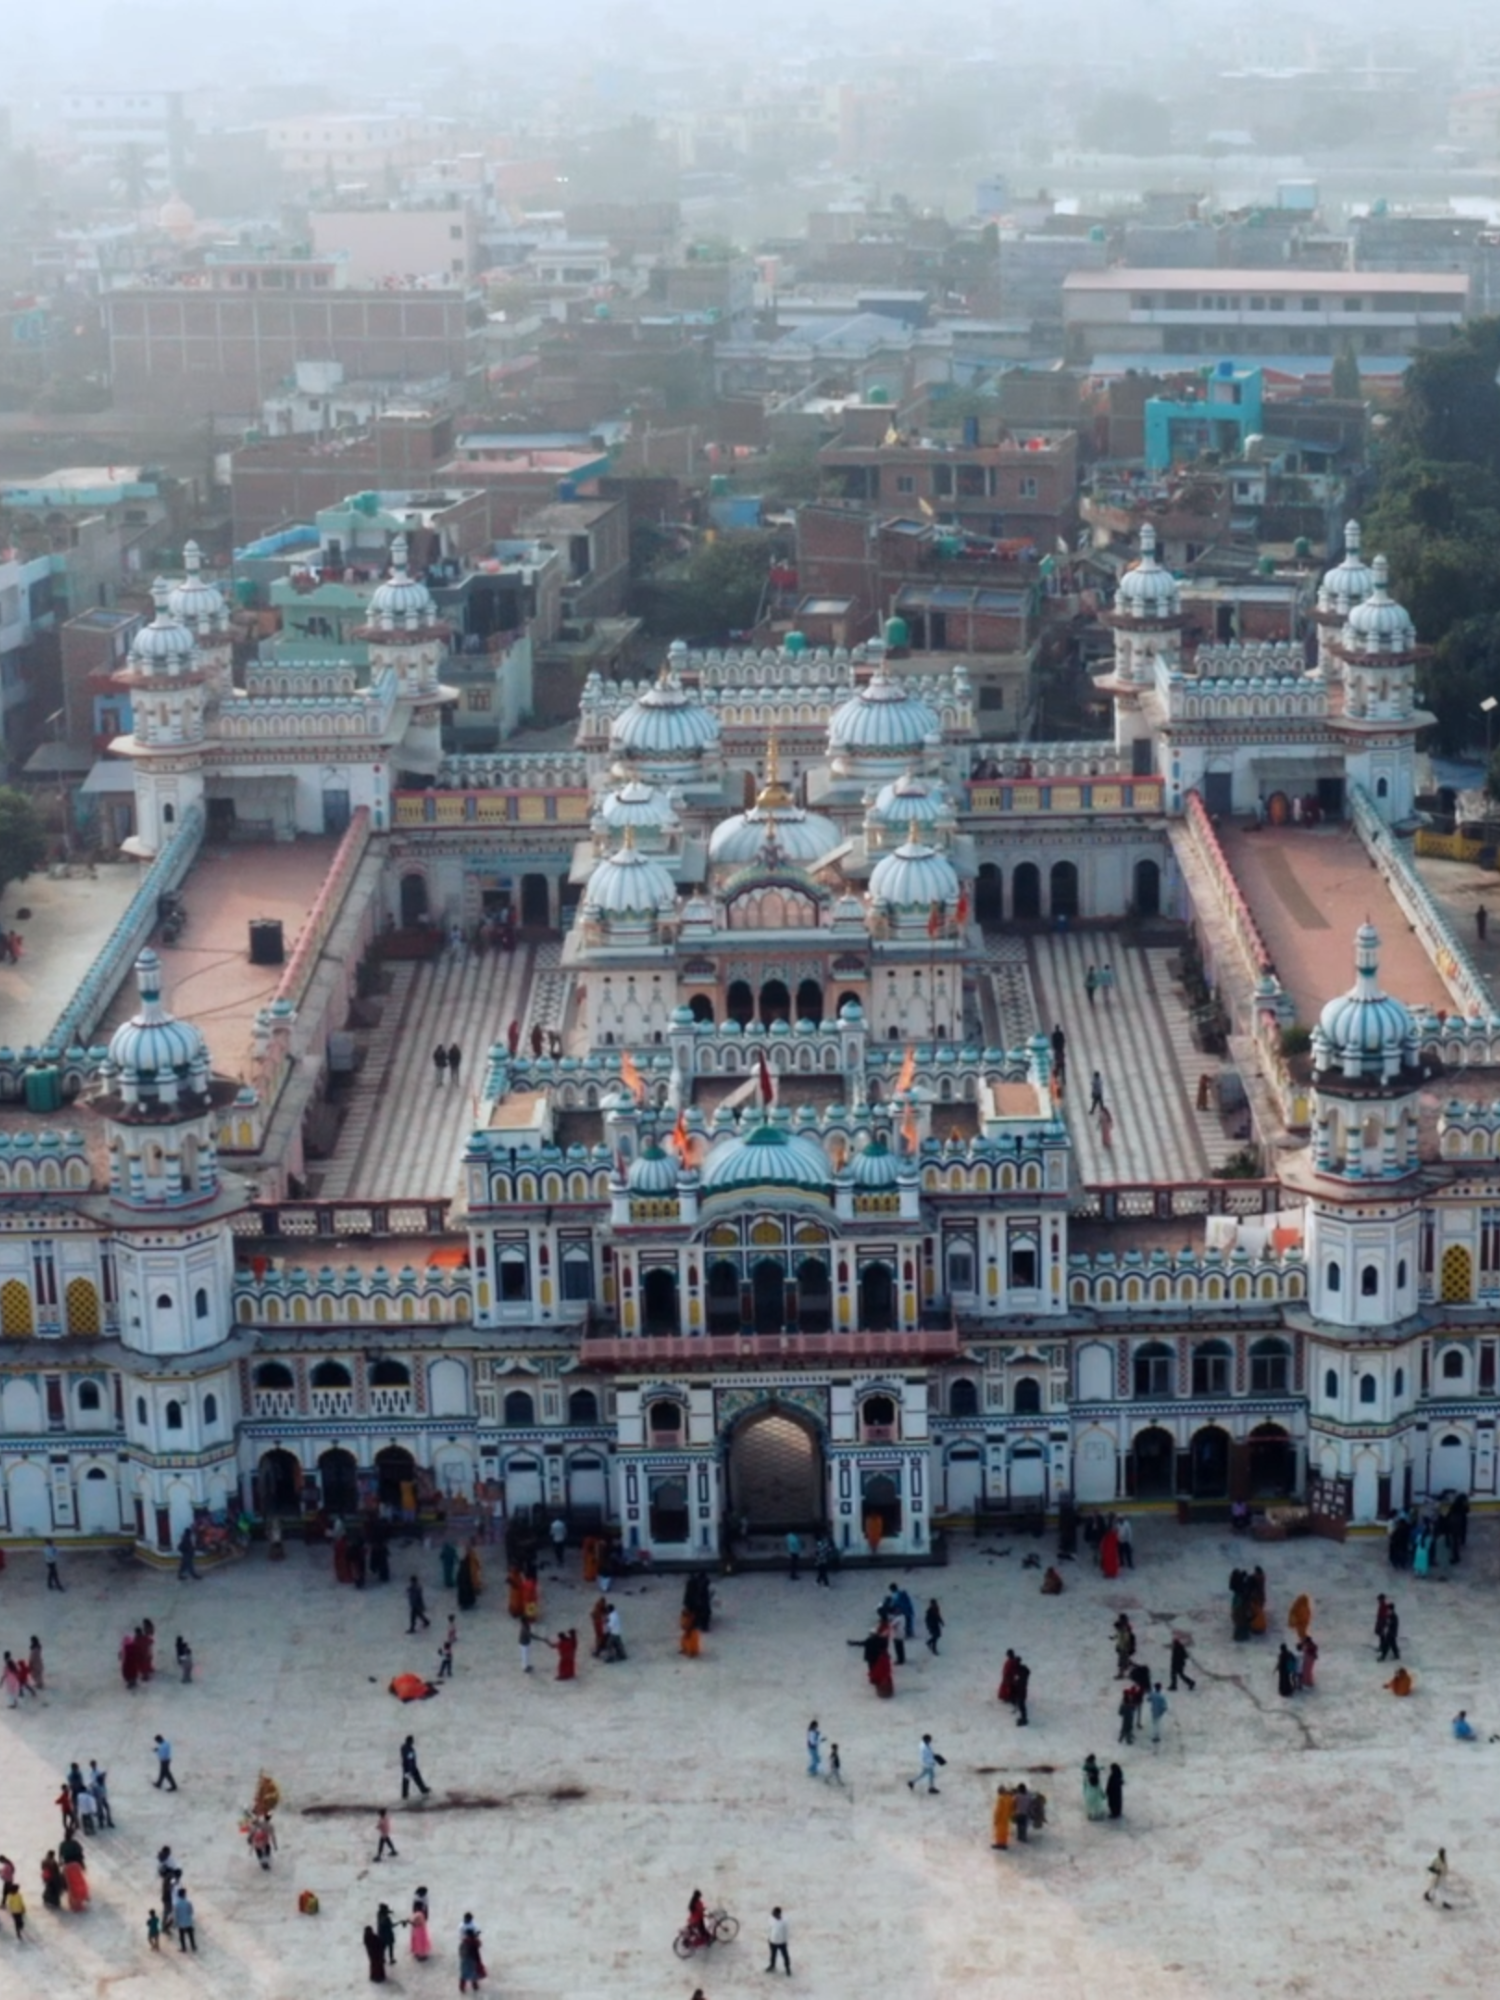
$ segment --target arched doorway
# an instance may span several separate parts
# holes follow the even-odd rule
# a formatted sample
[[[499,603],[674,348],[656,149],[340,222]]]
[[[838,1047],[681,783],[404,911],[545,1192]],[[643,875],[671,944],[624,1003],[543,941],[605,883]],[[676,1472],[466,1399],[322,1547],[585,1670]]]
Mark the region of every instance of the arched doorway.
[[[1041,1446],[1029,1442],[1013,1446],[1010,1455],[1010,1499],[1012,1504],[1039,1501],[1045,1503],[1047,1491],[1047,1476],[1046,1457]]]
[[[755,1263],[751,1274],[753,1327],[756,1333],[780,1333],[785,1325],[785,1274],[782,1264],[775,1259],[763,1258]]]
[[[1448,1492],[1468,1494],[1472,1485],[1470,1452],[1467,1439],[1458,1432],[1442,1432],[1430,1448],[1428,1480],[1429,1495],[1439,1497]]]
[[[705,1023],[712,1025],[714,1021],[714,1010],[712,1000],[707,995],[699,994],[692,997],[689,1005],[695,1022]]]
[[[754,1017],[754,997],[750,985],[745,980],[734,980],[729,986],[726,998],[726,1015],[744,1028],[749,1026]]]
[[[823,1016],[823,990],[819,981],[805,977],[798,985],[796,996],[796,1017],[798,1021],[809,1021],[815,1024],[821,1023]]]
[[[418,872],[410,872],[402,876],[400,884],[400,920],[403,928],[416,928],[427,922],[429,907],[426,877]]]
[[[968,1516],[975,1513],[983,1496],[984,1468],[982,1453],[977,1445],[963,1444],[951,1447],[947,1455],[944,1503],[947,1513]]]
[[[352,1454],[343,1448],[332,1448],[321,1455],[318,1462],[318,1470],[323,1509],[330,1514],[355,1514],[359,1509],[357,1466]]]
[[[649,1335],[676,1335],[680,1330],[678,1282],[675,1271],[659,1267],[645,1271],[642,1283],[643,1331]]]
[[[785,983],[779,979],[770,979],[761,986],[759,1005],[759,1017],[763,1025],[768,1028],[778,1021],[790,1021],[791,1003],[789,991]]]
[[[1194,1434],[1191,1444],[1192,1495],[1196,1499],[1209,1500],[1227,1497],[1229,1487],[1229,1434],[1219,1426],[1206,1426]]]
[[[729,1451],[729,1498],[733,1511],[748,1520],[752,1532],[816,1528],[822,1524],[825,1511],[822,1449],[814,1432],[802,1417],[772,1405],[746,1416],[734,1432]]]
[[[117,1534],[120,1530],[120,1514],[115,1484],[108,1471],[95,1465],[87,1470],[78,1491],[79,1528],[83,1534]]]
[[[1053,918],[1076,919],[1079,913],[1079,880],[1077,865],[1070,861],[1058,861],[1051,867],[1049,885],[1050,913]]]
[[[260,1515],[291,1514],[299,1513],[303,1480],[300,1463],[294,1455],[282,1448],[275,1448],[262,1455],[256,1475],[256,1506]]]
[[[859,1282],[859,1329],[866,1332],[881,1332],[894,1330],[894,1275],[891,1265],[881,1262],[872,1262],[861,1267]]]
[[[796,1276],[799,1332],[822,1334],[831,1331],[831,1295],[829,1269],[826,1263],[817,1258],[805,1258],[797,1265]]]
[[[737,1334],[741,1327],[741,1303],[739,1274],[735,1263],[721,1259],[709,1265],[707,1276],[707,1299],[708,1329],[711,1334]]]
[[[680,1473],[649,1478],[649,1527],[653,1544],[684,1544],[690,1538],[690,1522],[687,1481]]]
[[[1175,1445],[1170,1433],[1158,1427],[1152,1427],[1138,1433],[1134,1439],[1130,1461],[1133,1477],[1129,1482],[1129,1490],[1136,1499],[1160,1499],[1172,1497],[1175,1487]]]
[[[1014,870],[1012,878],[1012,916],[1017,921],[1035,921],[1041,917],[1041,880],[1039,866],[1030,862],[1020,863]]]
[[[980,864],[975,884],[974,908],[976,921],[982,926],[999,924],[1003,919],[1003,877],[1001,868],[992,861]]]
[[[902,1510],[898,1483],[891,1474],[867,1472],[861,1478],[861,1530],[872,1515],[877,1516],[883,1524],[883,1537],[897,1537],[902,1532]]]
[[[1275,1499],[1292,1497],[1296,1484],[1296,1451],[1289,1434],[1278,1424],[1262,1424],[1251,1431],[1249,1441],[1250,1494],[1253,1499]]]
[[[383,1448],[376,1456],[375,1465],[378,1498],[382,1506],[401,1508],[415,1503],[416,1465],[410,1450],[394,1445]],[[404,1493],[402,1488],[410,1488],[410,1493]]]
[[[1161,912],[1161,871],[1158,863],[1154,859],[1144,858],[1135,863],[1133,903],[1135,915],[1139,918],[1156,918]]]
[[[521,924],[526,928],[545,929],[551,926],[551,909],[548,878],[544,874],[529,873],[522,876],[520,895]]]

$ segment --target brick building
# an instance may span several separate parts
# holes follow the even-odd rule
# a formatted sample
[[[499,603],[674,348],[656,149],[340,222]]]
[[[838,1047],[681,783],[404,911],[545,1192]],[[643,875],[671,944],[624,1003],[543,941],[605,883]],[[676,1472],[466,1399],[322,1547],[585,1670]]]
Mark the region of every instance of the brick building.
[[[1042,553],[1052,553],[1059,539],[1071,544],[1077,521],[1078,438],[1074,431],[1040,432],[990,443],[953,443],[893,428],[890,409],[874,407],[847,410],[842,435],[818,453],[825,481],[840,497],[878,509],[923,514],[939,524],[959,527],[991,538],[1035,542]]]

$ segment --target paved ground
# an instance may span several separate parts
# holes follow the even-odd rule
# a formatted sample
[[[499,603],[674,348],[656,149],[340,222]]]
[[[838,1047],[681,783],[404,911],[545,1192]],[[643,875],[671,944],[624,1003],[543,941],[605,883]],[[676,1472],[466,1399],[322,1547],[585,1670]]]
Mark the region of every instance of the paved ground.
[[[1500,1746],[1458,1746],[1447,1725],[1459,1706],[1495,1727],[1500,1527],[1480,1525],[1457,1581],[1400,1579],[1404,1655],[1418,1682],[1409,1702],[1385,1694],[1369,1638],[1375,1593],[1392,1581],[1379,1543],[1251,1545],[1155,1517],[1138,1525],[1139,1568],[1113,1584],[1071,1565],[1063,1598],[1043,1599],[1018,1547],[998,1556],[966,1540],[953,1567],[911,1577],[939,1591],[950,1626],[940,1659],[915,1648],[892,1703],[877,1702],[852,1649],[882,1577],[846,1572],[831,1591],[762,1574],[722,1582],[715,1625],[696,1664],[675,1654],[676,1584],[668,1578],[620,1596],[630,1660],[558,1686],[545,1669],[523,1679],[493,1567],[479,1609],[464,1618],[456,1682],[432,1703],[401,1709],[384,1690],[394,1671],[432,1668],[433,1635],[408,1642],[399,1590],[339,1591],[321,1549],[180,1586],[103,1556],[65,1556],[66,1595],[45,1594],[37,1556],[11,1554],[0,1597],[0,1644],[41,1633],[51,1661],[46,1700],[0,1716],[0,1847],[18,1861],[31,1908],[27,1957],[0,1935],[0,1993],[286,1999],[366,1991],[359,1933],[382,1896],[402,1911],[419,1881],[431,1887],[437,1956],[426,1967],[399,1960],[398,1992],[451,1992],[457,1919],[474,1909],[487,1937],[490,1994],[520,2000],[686,2000],[699,1982],[712,2000],[764,1990],[763,1920],[772,1901],[788,1909],[796,1990],[830,1996],[1044,1993],[1052,2000],[1225,2000],[1294,1993],[1343,2000],[1492,1994],[1500,1928],[1495,1854]],[[1128,1778],[1123,1823],[1091,1825],[1082,1814],[1077,1771],[1083,1754],[1116,1755],[1110,1623],[1123,1608],[1157,1663],[1174,1624],[1194,1633],[1200,1686],[1174,1699],[1164,1746],[1119,1752]],[[95,1903],[81,1916],[42,1910],[35,1868],[58,1823],[51,1801],[70,1757],[108,1766],[119,1826],[90,1849]],[[150,1959],[142,1933],[157,1847],[174,1845],[197,1903],[201,1957]],[[117,1634],[145,1614],[196,1643],[200,1676],[190,1689],[168,1674],[128,1697],[114,1667]],[[1318,1692],[1287,1704],[1275,1695],[1274,1650],[1291,1594],[1311,1590],[1322,1654]],[[989,1851],[989,1808],[997,1775],[1041,1785],[1052,1802],[1049,1830],[1029,1848]],[[413,1728],[433,1799],[395,1819],[399,1860],[371,1866],[373,1808],[393,1796],[397,1743]],[[741,1941],[685,1968],[669,1942],[694,1883],[745,1920]],[[1242,1647],[1229,1640],[1225,1580],[1233,1562],[1259,1555],[1270,1577],[1271,1636]],[[285,1792],[275,1872],[256,1871],[235,1826],[261,1764]],[[1033,1663],[1032,1728],[1021,1734],[993,1695],[1007,1644]],[[837,1793],[805,1777],[802,1741],[811,1714],[840,1742],[849,1788]],[[924,1729],[948,1758],[939,1798],[913,1797],[905,1785]],[[1424,1866],[1445,1842],[1455,1871],[1452,1913],[1423,1905]],[[573,1580],[544,1590],[547,1623],[586,1626],[586,1592]],[[152,1735],[173,1739],[181,1793],[150,1788]],[[439,1628],[447,1608],[432,1553],[419,1559]],[[295,1913],[302,1886],[323,1898],[317,1919]],[[308,1806],[358,1808],[350,1815],[303,1817]]]
[[[96,956],[139,885],[141,871],[135,863],[116,863],[98,867],[96,879],[36,875],[8,885],[0,902],[0,929],[18,931],[25,942],[21,963],[0,962],[0,1042],[17,1049],[42,1045],[94,962]],[[31,913],[24,919],[17,915],[23,908]]]
[[[1420,856],[1415,859],[1416,871],[1445,908],[1456,935],[1462,941],[1487,980],[1500,1011],[1500,919],[1500,879],[1494,871],[1466,863]],[[1474,914],[1480,905],[1486,909],[1489,918],[1485,941],[1478,940]]]
[[[1225,824],[1219,837],[1282,981],[1296,1001],[1298,1021],[1312,1027],[1326,1001],[1349,990],[1354,980],[1354,933],[1368,917],[1381,937],[1380,980],[1385,990],[1412,1006],[1452,1007],[1447,990],[1380,875],[1371,864],[1352,826],[1260,828]]]
[[[1216,1110],[1199,1112],[1195,1106],[1199,1075],[1217,1076],[1219,1059],[1203,1057],[1193,1044],[1185,1000],[1169,974],[1172,948],[1130,948],[1117,936],[1092,932],[1040,935],[1031,940],[1045,1033],[1060,1022],[1067,1037],[1068,1086],[1064,1109],[1076,1154],[1078,1177],[1086,1184],[1200,1180],[1237,1150]],[[1102,1146],[1099,1118],[1089,1112],[1091,1076],[1096,1069],[1102,1074],[1105,1101],[1114,1117],[1110,1148]],[[1089,964],[1110,963],[1116,978],[1109,996],[1087,1003],[1085,981]]]

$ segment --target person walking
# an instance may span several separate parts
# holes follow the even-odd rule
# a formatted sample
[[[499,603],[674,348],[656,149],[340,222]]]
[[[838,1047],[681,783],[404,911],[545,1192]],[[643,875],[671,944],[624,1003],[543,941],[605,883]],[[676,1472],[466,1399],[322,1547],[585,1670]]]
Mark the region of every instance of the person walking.
[[[195,1911],[185,1886],[179,1881],[173,1897],[173,1918],[178,1937],[180,1951],[185,1952],[190,1948],[196,1955]]]
[[[813,1719],[808,1726],[806,1737],[806,1745],[808,1761],[807,1775],[814,1778],[819,1777],[823,1739],[817,1720]]]
[[[471,1989],[477,1992],[485,1971],[482,1957],[481,1936],[471,1912],[465,1912],[458,1941],[459,1989],[461,1993]]]
[[[1118,1709],[1120,1725],[1117,1741],[1126,1747],[1133,1745],[1135,1721],[1140,1699],[1139,1690],[1131,1683],[1123,1690]]]
[[[1162,1720],[1168,1711],[1168,1702],[1159,1682],[1154,1685],[1147,1699],[1150,1717],[1150,1741],[1154,1747],[1160,1745]]]
[[[1095,965],[1090,964],[1085,975],[1084,986],[1087,1001],[1090,1008],[1094,1008],[1098,983],[1098,977]]]
[[[178,1544],[179,1564],[176,1580],[201,1580],[195,1566],[195,1543],[193,1529],[190,1525],[185,1527]]]
[[[88,1786],[95,1800],[101,1827],[113,1829],[114,1822],[107,1792],[107,1774],[91,1759],[88,1776]]]
[[[1028,1699],[1031,1670],[1028,1664],[1018,1656],[1015,1661],[1012,1673],[1011,1702],[1015,1710],[1016,1726],[1029,1726]]]
[[[461,1047],[456,1041],[447,1046],[447,1062],[453,1085],[457,1087],[459,1083],[462,1054]]]
[[[1089,1753],[1082,1767],[1082,1792],[1086,1815],[1090,1821],[1102,1820],[1106,1814],[1106,1798],[1101,1782],[1098,1762],[1093,1753]]]
[[[178,1788],[172,1770],[172,1747],[169,1741],[159,1734],[154,1737],[154,1750],[158,1763],[158,1776],[154,1783],[154,1789],[168,1788],[176,1792]]]
[[[607,1607],[605,1618],[605,1663],[625,1662],[627,1655],[623,1643],[623,1633],[621,1616],[617,1607],[611,1602]]]
[[[938,1653],[940,1640],[944,1629],[944,1621],[938,1600],[933,1597],[927,1606],[924,1620],[927,1634],[926,1643],[928,1649],[935,1657]]]
[[[453,1670],[454,1644],[451,1636],[446,1635],[440,1647],[437,1679],[441,1681],[447,1679],[451,1679]]]
[[[1448,1911],[1453,1907],[1444,1894],[1449,1868],[1445,1847],[1440,1847],[1427,1869],[1429,1880],[1428,1886],[1424,1893],[1424,1901],[1435,1904]]]
[[[998,1786],[992,1812],[992,1850],[1007,1851],[1016,1805],[1015,1795],[1010,1788],[1002,1784]]]
[[[409,1923],[411,1956],[420,1962],[426,1961],[431,1952],[429,1923],[430,1915],[428,1891],[425,1885],[419,1885],[415,1893]]]
[[[788,1563],[788,1580],[799,1580],[802,1554],[801,1536],[795,1531],[788,1531],[785,1538],[785,1545]]]
[[[396,1938],[394,1918],[388,1904],[383,1902],[378,1905],[375,1925],[384,1952],[387,1965],[393,1965],[396,1957]]]
[[[1191,1691],[1195,1690],[1196,1683],[1188,1674],[1187,1669],[1189,1656],[1187,1643],[1181,1634],[1174,1634],[1170,1644],[1169,1655],[1170,1674],[1169,1691],[1176,1692],[1180,1680]]]
[[[830,1568],[834,1553],[832,1545],[826,1536],[818,1536],[815,1546],[815,1582],[819,1586],[831,1589]]]
[[[1119,1554],[1122,1568],[1133,1570],[1134,1566],[1133,1547],[1133,1530],[1129,1517],[1123,1515],[1118,1517],[1115,1524]]]
[[[831,1785],[843,1786],[843,1780],[839,1745],[835,1741],[829,1745],[828,1765],[824,1781]]]
[[[1104,1111],[1104,1086],[1101,1072],[1096,1067],[1091,1076],[1089,1112],[1091,1114]]]
[[[193,1669],[193,1654],[191,1646],[182,1635],[178,1635],[175,1642],[175,1655],[180,1671],[181,1684],[187,1684],[192,1681]]]
[[[28,1656],[29,1678],[32,1692],[39,1695],[45,1689],[44,1655],[41,1641],[37,1635],[31,1635],[29,1643]]]
[[[49,1538],[44,1543],[43,1551],[46,1570],[46,1586],[49,1591],[54,1590],[62,1591],[65,1587],[61,1580],[58,1567],[58,1552],[55,1543]]]
[[[530,1652],[534,1628],[530,1619],[524,1613],[518,1623],[518,1641],[521,1669],[523,1673],[528,1674],[532,1672]]]
[[[448,1065],[448,1053],[447,1046],[439,1044],[433,1051],[432,1059],[435,1075],[435,1084],[440,1086],[445,1082]]]
[[[791,1976],[789,1956],[789,1928],[781,1906],[773,1906],[768,1931],[769,1961],[765,1971],[773,1974],[779,1957],[786,1976]]]
[[[13,1881],[6,1885],[3,1896],[3,1908],[11,1917],[17,1944],[24,1944],[24,1934],[26,1906],[23,1893],[19,1884]]]
[[[920,1764],[918,1773],[908,1781],[908,1790],[914,1790],[917,1783],[925,1779],[927,1794],[937,1796],[936,1770],[938,1766],[945,1765],[946,1761],[935,1749],[931,1735],[923,1733],[919,1752]]]
[[[388,1851],[393,1858],[398,1858],[398,1851],[394,1844],[391,1832],[391,1815],[388,1807],[383,1806],[377,1817],[378,1846],[374,1861],[378,1863]]]
[[[425,1597],[420,1581],[416,1575],[411,1575],[406,1591],[409,1613],[408,1635],[414,1634],[420,1624],[423,1630],[430,1629],[430,1621],[425,1608]]]
[[[1118,1821],[1122,1817],[1123,1809],[1123,1797],[1125,1782],[1122,1770],[1118,1763],[1112,1763],[1104,1787],[1104,1794],[1110,1819]]]
[[[1386,1606],[1383,1622],[1377,1628],[1379,1642],[1378,1660],[1382,1662],[1390,1658],[1400,1661],[1399,1639],[1400,1619],[1394,1603],[1390,1602]]]
[[[272,1865],[272,1855],[278,1845],[273,1822],[268,1815],[255,1818],[250,1835],[250,1845],[262,1871],[270,1872]]]
[[[1060,1023],[1056,1023],[1050,1037],[1050,1042],[1053,1060],[1053,1068],[1059,1083],[1065,1083],[1067,1037]]]
[[[424,1798],[430,1789],[421,1774],[413,1735],[409,1734],[404,1740],[400,1749],[400,1763],[403,1801],[409,1797],[410,1787],[414,1784]]]
[[[563,1570],[568,1533],[566,1521],[559,1515],[552,1520],[549,1533],[554,1556],[555,1567],[559,1571]]]

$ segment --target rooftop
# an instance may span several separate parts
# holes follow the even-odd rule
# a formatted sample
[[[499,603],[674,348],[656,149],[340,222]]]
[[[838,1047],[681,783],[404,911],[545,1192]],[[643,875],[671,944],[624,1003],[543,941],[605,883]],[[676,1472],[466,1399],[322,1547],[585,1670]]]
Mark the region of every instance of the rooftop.
[[[1459,306],[1468,296],[1470,282],[1467,275],[1423,271],[1397,272],[1280,271],[1272,269],[1238,269],[1146,267],[1114,267],[1103,271],[1081,270],[1068,273],[1063,282],[1064,291],[1171,292],[1195,289],[1218,294],[1233,291],[1360,295],[1375,292],[1406,292],[1446,296]]]

